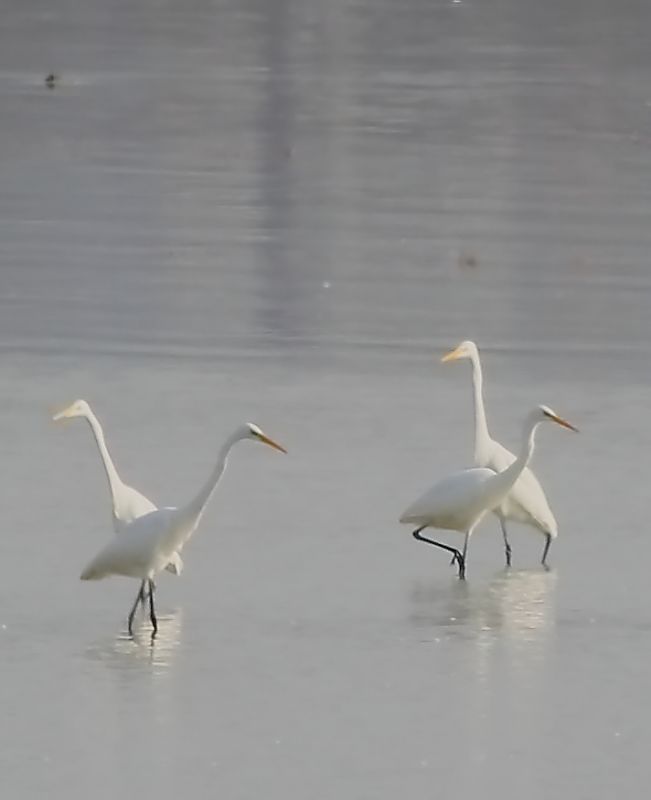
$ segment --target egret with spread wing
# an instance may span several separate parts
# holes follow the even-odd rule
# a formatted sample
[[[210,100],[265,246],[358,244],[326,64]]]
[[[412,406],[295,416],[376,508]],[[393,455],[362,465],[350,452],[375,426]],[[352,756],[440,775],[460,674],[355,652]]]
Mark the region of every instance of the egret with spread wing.
[[[558,536],[558,526],[541,485],[532,470],[526,467],[504,499],[494,512],[499,519],[504,541],[506,561],[507,566],[511,566],[511,548],[508,537],[506,524],[507,520],[528,524],[542,533],[546,537],[542,557],[542,564],[545,565],[551,542]],[[476,466],[489,468],[497,472],[503,471],[515,461],[516,456],[489,435],[483,398],[483,381],[481,364],[477,345],[472,341],[465,341],[443,357],[442,362],[468,358],[472,364],[475,429],[474,459]]]
[[[81,580],[99,580],[114,574],[136,578],[148,584],[150,618],[155,635],[157,631],[157,621],[154,604],[154,578],[169,562],[174,553],[181,550],[196,529],[203,513],[225,469],[229,452],[236,443],[248,439],[266,444],[284,453],[285,449],[267,436],[254,424],[246,423],[234,431],[221,447],[216,465],[206,483],[187,505],[176,508],[161,508],[136,519],[128,525],[124,535],[113,538],[91,561],[83,570]],[[134,616],[142,596],[142,584],[128,618],[128,631],[132,634]]]
[[[418,526],[412,534],[415,538],[453,553],[453,559],[458,565],[458,577],[464,579],[468,542],[475,528],[485,514],[501,504],[526,467],[533,453],[536,428],[543,422],[552,421],[571,430],[578,430],[546,406],[539,406],[531,411],[525,420],[520,454],[507,468],[499,472],[489,468],[477,467],[456,473],[438,482],[407,508],[400,518],[401,523],[414,524]],[[457,531],[465,534],[463,550],[424,537],[421,532],[428,527]]]

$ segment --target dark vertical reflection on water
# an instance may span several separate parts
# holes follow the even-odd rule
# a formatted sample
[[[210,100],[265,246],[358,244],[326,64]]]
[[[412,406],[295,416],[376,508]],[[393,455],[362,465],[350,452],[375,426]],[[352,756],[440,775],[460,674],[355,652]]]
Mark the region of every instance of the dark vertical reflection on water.
[[[295,193],[293,165],[296,119],[296,95],[301,91],[294,81],[301,76],[293,68],[291,48],[294,41],[292,3],[288,0],[272,4],[263,3],[259,10],[259,25],[262,41],[264,79],[261,85],[261,112],[258,126],[261,163],[259,170],[260,178],[260,200],[263,218],[260,240],[260,268],[263,290],[260,299],[263,332],[270,334],[288,343],[294,337],[300,338],[303,332],[301,317],[308,312],[301,304],[300,268],[293,245],[295,238]]]

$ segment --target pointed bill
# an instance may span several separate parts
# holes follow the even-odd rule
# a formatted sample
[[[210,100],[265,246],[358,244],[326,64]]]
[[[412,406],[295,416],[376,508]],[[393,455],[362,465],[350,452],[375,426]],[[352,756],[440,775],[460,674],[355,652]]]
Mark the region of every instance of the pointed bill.
[[[556,414],[552,412],[553,413],[547,413],[549,417],[558,424],[574,432],[579,432],[579,429],[566,420]]]
[[[59,421],[68,417],[68,414],[72,406],[68,406],[63,409],[57,412],[53,413],[52,421]]]
[[[460,347],[457,347],[445,354],[441,359],[441,363],[452,361],[458,359],[462,354],[460,351]]]
[[[282,446],[264,434],[260,434],[259,437],[260,441],[281,452],[287,454],[287,450]]]

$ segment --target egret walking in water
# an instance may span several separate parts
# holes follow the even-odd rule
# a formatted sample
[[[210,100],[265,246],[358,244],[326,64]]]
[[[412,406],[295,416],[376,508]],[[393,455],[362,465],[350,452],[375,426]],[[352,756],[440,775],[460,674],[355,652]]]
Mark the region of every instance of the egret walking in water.
[[[53,420],[58,421],[78,417],[85,419],[88,423],[93,434],[100,454],[108,482],[112,503],[112,521],[114,530],[117,534],[123,532],[126,526],[134,520],[157,509],[156,505],[141,493],[126,483],[120,478],[106,444],[103,428],[86,400],[78,399],[65,409],[54,415]],[[181,573],[183,564],[179,553],[174,553],[165,568],[170,572],[177,575]]]
[[[203,513],[225,469],[229,452],[236,443],[248,439],[266,444],[284,453],[285,449],[267,436],[254,424],[246,423],[234,431],[221,447],[216,465],[206,483],[189,503],[183,507],[158,509],[136,519],[127,526],[124,535],[116,537],[94,557],[81,574],[81,580],[99,580],[111,575],[119,575],[136,578],[148,585],[150,618],[155,634],[158,630],[154,604],[154,576],[163,569],[177,551],[181,550],[196,529]],[[142,583],[128,618],[128,630],[132,636],[133,620],[142,595]]]
[[[500,505],[522,473],[533,453],[535,432],[539,424],[546,421],[552,421],[573,431],[578,430],[546,406],[540,406],[530,411],[525,420],[520,454],[507,468],[499,472],[489,468],[477,467],[456,473],[438,482],[407,508],[400,518],[400,522],[418,525],[412,535],[417,539],[451,552],[458,566],[458,577],[464,579],[468,542],[475,528],[487,512]],[[463,551],[451,546],[425,537],[421,533],[426,527],[458,531],[465,535]]]
[[[528,524],[545,535],[545,543],[542,556],[542,564],[545,565],[551,542],[558,536],[558,526],[541,485],[533,472],[527,466],[498,507],[493,510],[499,519],[504,542],[507,567],[511,565],[511,548],[508,537],[506,524],[507,520]],[[516,460],[516,456],[489,435],[483,397],[483,381],[481,364],[477,345],[472,341],[464,341],[442,358],[443,362],[461,359],[470,359],[472,366],[475,430],[474,459],[476,466],[489,468],[497,472],[503,471]]]

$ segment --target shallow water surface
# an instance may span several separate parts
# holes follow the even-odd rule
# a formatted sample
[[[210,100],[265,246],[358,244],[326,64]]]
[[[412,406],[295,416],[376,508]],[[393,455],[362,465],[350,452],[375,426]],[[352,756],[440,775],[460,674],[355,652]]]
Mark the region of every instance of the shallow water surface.
[[[394,798],[399,794],[445,797],[607,798],[642,794],[648,784],[646,689],[651,650],[645,469],[651,437],[643,421],[651,401],[650,294],[650,11],[646,4],[334,0],[168,3],[34,2],[6,2],[0,39],[0,373],[0,481],[3,515],[0,639],[1,772],[7,797],[223,796],[229,798]],[[532,404],[546,402],[581,428],[581,435],[541,429],[534,464],[561,525],[548,573],[538,567],[543,538],[513,527],[514,568],[505,571],[499,525],[489,518],[471,541],[467,582],[458,583],[445,555],[415,542],[396,521],[404,506],[437,478],[470,462],[472,451],[470,372],[468,364],[439,365],[443,350],[470,336],[482,345],[489,419],[495,437],[516,448],[522,417]],[[250,443],[240,445],[196,536],[184,552],[185,573],[159,578],[160,635],[153,643],[145,621],[132,641],[125,636],[126,616],[138,585],[123,578],[83,585],[77,575],[112,533],[105,481],[90,434],[81,420],[53,427],[51,410],[77,397],[86,397],[105,424],[108,442],[123,477],[161,505],[183,503],[202,485],[229,430],[249,418],[289,449],[288,457]],[[49,71],[61,77],[52,91],[43,82]]]

